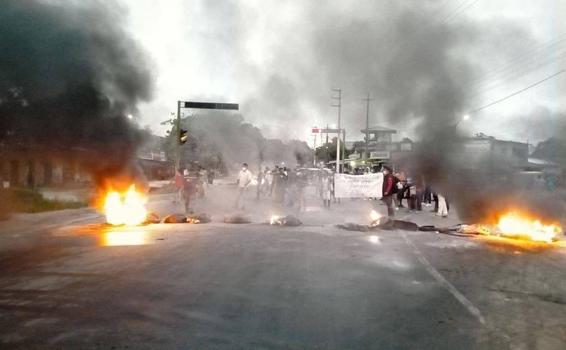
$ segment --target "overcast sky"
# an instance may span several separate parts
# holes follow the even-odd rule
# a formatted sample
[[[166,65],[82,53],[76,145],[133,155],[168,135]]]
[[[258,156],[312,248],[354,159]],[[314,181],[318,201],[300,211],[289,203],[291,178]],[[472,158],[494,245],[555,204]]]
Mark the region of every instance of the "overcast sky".
[[[404,135],[415,136],[415,130],[429,123],[428,119],[419,119],[419,114],[436,113],[427,106],[443,99],[441,92],[424,98],[420,92],[448,78],[454,81],[444,89],[465,88],[464,93],[449,97],[459,101],[450,105],[450,113],[461,115],[524,88],[566,68],[566,23],[560,15],[566,13],[566,0],[538,0],[524,1],[500,0],[331,1],[201,0],[123,0],[128,11],[127,27],[145,49],[153,62],[156,80],[154,99],[140,108],[140,124],[149,126],[159,135],[165,130],[158,124],[175,111],[177,99],[241,103],[241,113],[247,120],[260,127],[266,136],[311,140],[310,127],[336,123],[336,109],[331,107],[331,88],[343,88],[342,118],[350,139],[361,139],[360,129],[365,126],[365,106],[361,99],[369,92],[372,96],[371,123],[403,129]],[[514,97],[472,115],[469,121],[461,123],[462,128],[503,138],[536,141],[551,135],[558,117],[565,106],[566,77],[565,73]],[[441,65],[446,65],[446,71],[423,76],[421,69],[436,70],[434,62],[424,62],[430,57],[435,60],[435,50],[443,50]],[[418,93],[404,94],[403,87],[420,85]],[[397,61],[411,62],[406,71]]]

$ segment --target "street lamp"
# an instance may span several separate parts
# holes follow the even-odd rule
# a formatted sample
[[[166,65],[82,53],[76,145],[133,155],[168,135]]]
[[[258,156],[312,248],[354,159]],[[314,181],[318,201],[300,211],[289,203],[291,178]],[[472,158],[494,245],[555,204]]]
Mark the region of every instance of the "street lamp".
[[[461,122],[464,121],[464,122],[470,120],[471,118],[472,117],[468,114],[466,114],[462,116],[454,125],[455,128],[458,127]]]

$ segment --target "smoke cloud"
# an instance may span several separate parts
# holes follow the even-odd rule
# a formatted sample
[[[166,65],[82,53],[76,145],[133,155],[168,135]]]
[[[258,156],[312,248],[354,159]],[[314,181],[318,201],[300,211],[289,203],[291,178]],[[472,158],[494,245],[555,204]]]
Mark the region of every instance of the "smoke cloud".
[[[502,20],[496,23],[474,22],[463,16],[446,15],[446,3],[437,1],[357,2],[354,9],[351,3],[338,1],[331,5],[286,3],[278,8],[277,15],[264,21],[241,18],[239,33],[243,36],[233,44],[245,46],[233,51],[249,55],[238,60],[243,79],[253,77],[257,86],[241,110],[247,118],[260,125],[277,125],[269,131],[283,137],[304,134],[292,127],[308,128],[300,118],[318,111],[323,124],[335,122],[335,111],[330,106],[330,88],[342,88],[344,97],[342,111],[343,125],[355,134],[365,125],[365,113],[361,99],[369,92],[374,99],[372,124],[385,124],[410,132],[419,143],[417,154],[402,165],[415,177],[423,178],[455,204],[462,219],[471,221],[485,219],[503,206],[520,205],[537,212],[543,211],[555,218],[556,210],[539,205],[547,201],[524,200],[533,196],[512,184],[511,177],[515,169],[503,160],[479,162],[472,170],[461,152],[465,137],[460,134],[462,116],[477,106],[477,91],[484,76],[485,52],[497,52],[496,61],[505,64],[508,59],[526,52],[536,41],[520,24]],[[279,33],[278,40],[270,40],[270,53],[256,59],[253,55],[254,32],[267,28],[276,28],[262,37]],[[501,40],[500,33],[512,34],[514,41]],[[492,35],[484,27],[497,28]],[[250,23],[256,23],[257,27],[250,28]],[[517,41],[525,44],[518,48]]]
[[[136,114],[136,104],[151,98],[152,78],[144,53],[128,36],[121,26],[124,21],[124,9],[119,6],[101,1],[78,2],[72,1],[6,0],[0,8],[0,107],[0,144],[10,147],[22,147],[38,152],[53,152],[77,159],[99,180],[106,175],[117,173],[126,167],[141,140],[142,134],[126,116],[130,114]]]

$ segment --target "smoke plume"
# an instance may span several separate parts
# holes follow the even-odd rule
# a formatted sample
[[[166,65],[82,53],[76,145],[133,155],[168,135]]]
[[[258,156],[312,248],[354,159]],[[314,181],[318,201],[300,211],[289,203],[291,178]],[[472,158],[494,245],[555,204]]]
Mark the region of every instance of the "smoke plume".
[[[0,143],[6,147],[17,147],[40,153],[50,152],[69,158],[75,158],[99,180],[103,177],[123,170],[131,160],[142,135],[126,116],[136,113],[136,103],[150,99],[152,87],[152,78],[143,52],[129,37],[121,26],[124,21],[124,8],[101,1],[78,2],[73,1],[7,0],[0,7],[0,103]]]
[[[461,217],[470,221],[484,219],[502,206],[521,205],[555,216],[556,210],[529,199],[533,196],[512,184],[511,177],[515,169],[503,160],[480,162],[471,168],[462,152],[465,135],[460,135],[462,115],[475,108],[474,101],[486,61],[485,52],[497,52],[497,61],[505,62],[519,53],[525,53],[536,41],[520,24],[504,20],[474,22],[461,13],[457,15],[444,12],[447,3],[436,1],[409,1],[387,2],[361,1],[354,4],[338,1],[328,6],[312,3],[296,6],[292,1],[280,6],[277,15],[251,28],[249,18],[241,19],[241,33],[253,39],[255,30],[273,27],[275,32],[286,34],[270,42],[270,54],[261,58],[258,68],[245,48],[233,51],[248,53],[240,62],[242,75],[254,77],[258,83],[253,96],[242,105],[245,116],[258,124],[278,125],[276,135],[292,135],[296,131],[286,125],[307,128],[301,118],[316,111],[324,122],[335,123],[335,110],[330,108],[330,88],[342,88],[344,98],[342,102],[342,125],[356,134],[365,124],[365,110],[361,100],[369,91],[374,99],[371,124],[385,124],[410,132],[419,143],[417,153],[403,165],[416,178],[424,178],[435,190],[444,194],[455,204]],[[502,40],[498,33],[512,34],[514,41]],[[235,45],[248,43],[245,38],[237,41]],[[488,28],[498,28],[491,34]],[[522,49],[516,46],[520,41]]]

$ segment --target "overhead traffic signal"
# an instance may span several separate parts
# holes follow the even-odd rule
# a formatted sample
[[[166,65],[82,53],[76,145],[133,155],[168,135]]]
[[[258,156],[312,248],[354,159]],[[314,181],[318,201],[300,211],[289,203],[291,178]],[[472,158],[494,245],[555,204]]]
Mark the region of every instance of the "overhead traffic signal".
[[[186,143],[188,139],[188,131],[183,129],[180,129],[179,138],[179,142],[181,145]]]

